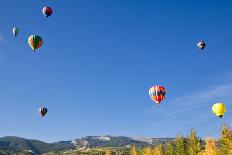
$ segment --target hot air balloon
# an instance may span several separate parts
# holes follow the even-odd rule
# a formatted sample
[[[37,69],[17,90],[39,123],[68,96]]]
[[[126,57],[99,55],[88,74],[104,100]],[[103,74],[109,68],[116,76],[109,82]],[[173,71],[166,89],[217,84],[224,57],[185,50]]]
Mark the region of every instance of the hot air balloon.
[[[42,10],[43,14],[47,17],[51,16],[53,11],[52,12],[52,8],[47,6],[45,6]]]
[[[226,107],[225,104],[221,103],[216,103],[212,106],[212,110],[215,115],[221,118],[222,118],[222,117],[226,111]]]
[[[200,48],[202,50],[206,47],[206,43],[204,41],[200,41],[197,45],[199,49]]]
[[[29,35],[28,42],[28,43],[35,53],[35,50],[41,47],[43,43],[43,41],[41,37],[37,35],[31,35],[30,37]]]
[[[156,85],[158,86],[154,86],[149,89],[149,93],[150,97],[156,104],[160,104],[161,101],[165,98],[166,92],[165,88],[162,86]]]
[[[13,33],[13,34],[15,37],[19,34],[20,30],[18,27],[13,27],[13,31],[12,29]]]
[[[43,107],[42,106],[39,110],[39,114],[42,116],[40,117],[44,117],[48,111],[47,108]]]

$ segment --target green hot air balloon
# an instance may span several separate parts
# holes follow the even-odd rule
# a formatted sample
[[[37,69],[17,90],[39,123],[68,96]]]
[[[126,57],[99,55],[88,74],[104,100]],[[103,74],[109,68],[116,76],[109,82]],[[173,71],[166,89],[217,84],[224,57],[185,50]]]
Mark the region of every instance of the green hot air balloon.
[[[21,30],[17,27],[13,27],[13,31],[12,29],[13,34],[15,37],[18,36],[18,35],[20,31]]]
[[[31,35],[30,37],[29,35],[28,42],[28,43],[35,53],[35,50],[41,47],[43,43],[43,41],[41,37],[37,35]]]

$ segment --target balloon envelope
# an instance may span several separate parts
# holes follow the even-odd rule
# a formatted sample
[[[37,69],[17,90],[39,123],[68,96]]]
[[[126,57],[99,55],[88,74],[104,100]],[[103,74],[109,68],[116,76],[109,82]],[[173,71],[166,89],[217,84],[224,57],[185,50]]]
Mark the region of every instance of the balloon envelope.
[[[163,86],[157,85],[158,86],[153,86],[149,89],[149,93],[150,97],[156,104],[160,104],[161,101],[165,98],[166,92],[165,88]]]
[[[35,50],[41,47],[43,43],[43,41],[41,37],[37,35],[31,35],[30,37],[29,35],[28,42],[29,45],[33,50],[35,53]]]
[[[198,48],[199,48],[203,50],[206,46],[206,45],[205,41],[201,41],[197,44]]]
[[[19,34],[20,30],[18,27],[13,27],[13,31],[12,29],[13,34],[15,37]]]
[[[43,117],[45,116],[48,111],[47,108],[43,107],[42,106],[39,110],[39,114]]]
[[[225,104],[221,103],[216,103],[212,106],[212,110],[215,115],[219,117],[222,117],[226,111],[226,107]]]
[[[42,10],[43,14],[47,17],[51,16],[53,11],[51,7],[45,6]]]

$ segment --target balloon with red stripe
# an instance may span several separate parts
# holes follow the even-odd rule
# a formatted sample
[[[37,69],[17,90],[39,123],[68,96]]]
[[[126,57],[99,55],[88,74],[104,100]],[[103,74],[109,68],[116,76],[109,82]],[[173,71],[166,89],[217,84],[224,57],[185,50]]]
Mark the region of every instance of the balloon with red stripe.
[[[166,91],[164,87],[159,85],[155,85],[157,86],[152,86],[149,90],[149,94],[151,99],[157,104],[161,104],[160,103],[164,98],[165,100]]]
[[[43,14],[47,17],[51,16],[53,11],[51,7],[45,6],[42,10]]]

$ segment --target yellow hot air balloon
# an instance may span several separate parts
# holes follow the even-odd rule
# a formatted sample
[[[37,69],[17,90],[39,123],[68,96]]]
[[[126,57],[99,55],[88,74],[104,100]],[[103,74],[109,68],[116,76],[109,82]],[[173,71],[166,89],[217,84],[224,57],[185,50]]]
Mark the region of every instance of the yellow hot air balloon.
[[[226,107],[225,104],[221,103],[216,103],[212,106],[212,110],[215,115],[221,118],[222,118],[222,117],[226,111]]]

